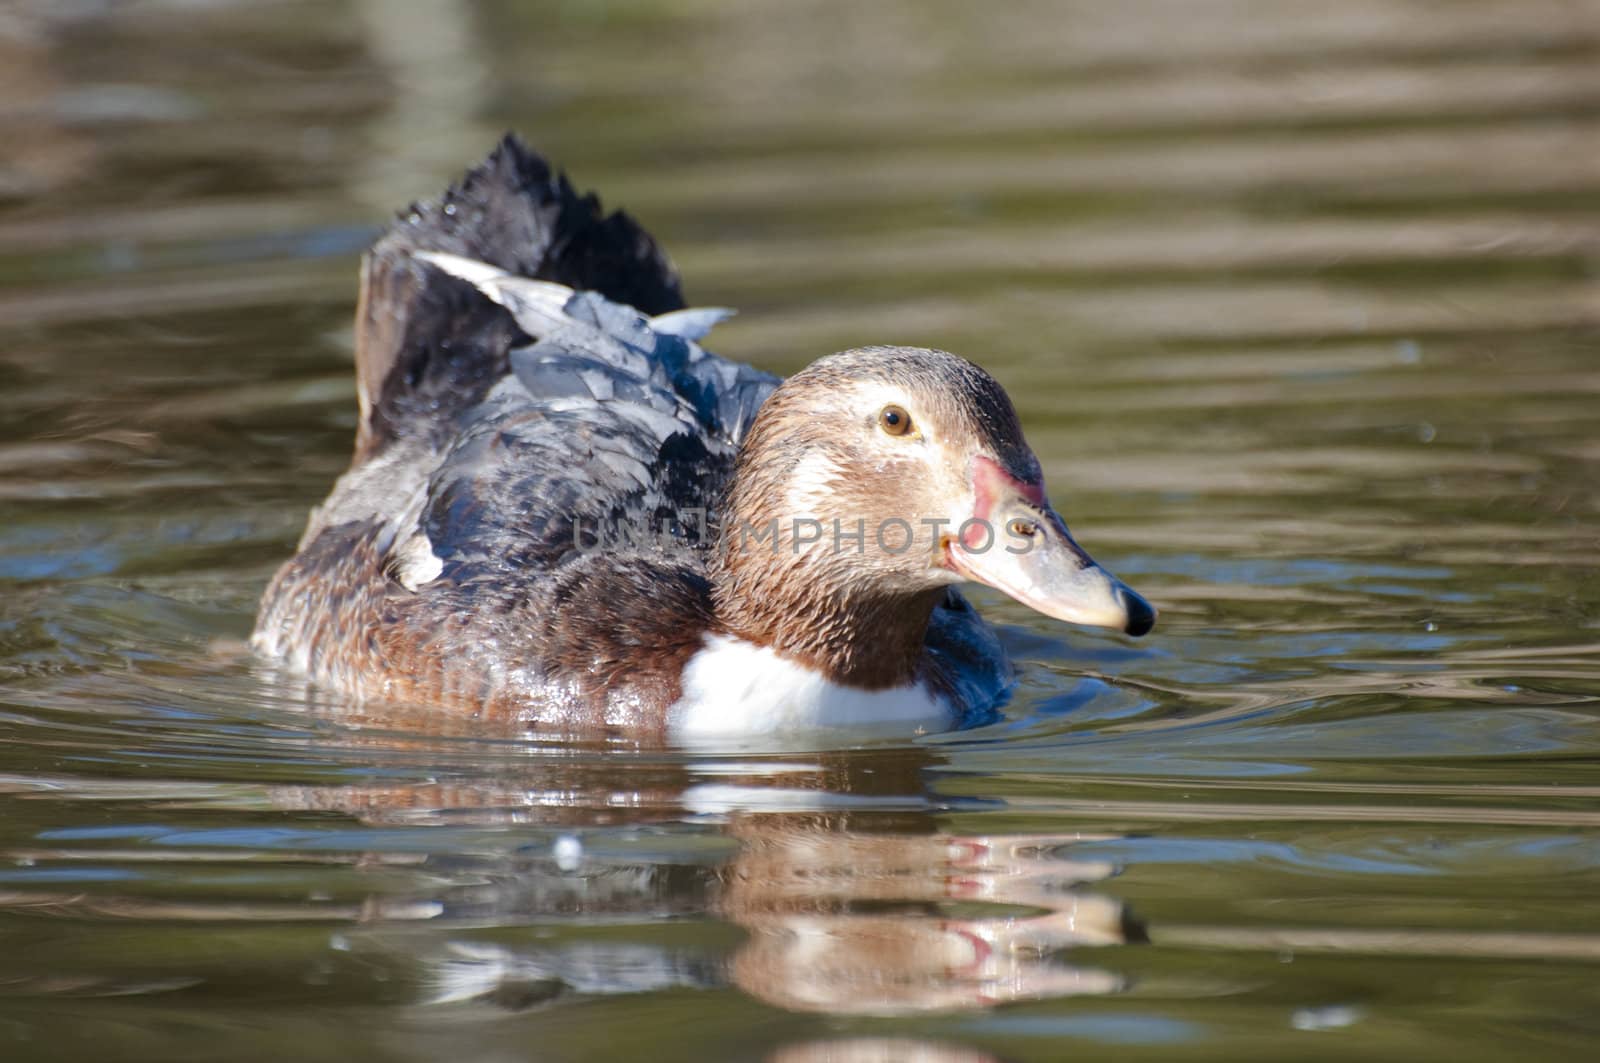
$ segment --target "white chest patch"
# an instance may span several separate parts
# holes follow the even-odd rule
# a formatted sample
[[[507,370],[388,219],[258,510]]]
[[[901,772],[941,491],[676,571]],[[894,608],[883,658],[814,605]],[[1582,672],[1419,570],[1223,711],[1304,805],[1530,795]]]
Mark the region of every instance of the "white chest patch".
[[[686,742],[790,735],[794,733],[841,730],[857,735],[908,736],[950,728],[955,716],[950,704],[916,684],[873,692],[837,685],[816,672],[784,658],[765,647],[726,635],[707,635],[704,647],[689,660],[682,677],[682,695],[671,711],[671,735]]]

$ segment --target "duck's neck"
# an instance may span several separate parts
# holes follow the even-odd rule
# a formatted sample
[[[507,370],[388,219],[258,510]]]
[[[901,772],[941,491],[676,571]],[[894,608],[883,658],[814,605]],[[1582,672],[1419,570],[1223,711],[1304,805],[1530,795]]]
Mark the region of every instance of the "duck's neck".
[[[818,672],[834,683],[866,690],[881,690],[902,686],[918,680],[931,612],[946,593],[943,587],[897,592],[862,588],[861,572],[854,581],[824,565],[806,564],[804,558],[719,551],[712,565],[714,611],[718,627],[729,634],[765,647]]]

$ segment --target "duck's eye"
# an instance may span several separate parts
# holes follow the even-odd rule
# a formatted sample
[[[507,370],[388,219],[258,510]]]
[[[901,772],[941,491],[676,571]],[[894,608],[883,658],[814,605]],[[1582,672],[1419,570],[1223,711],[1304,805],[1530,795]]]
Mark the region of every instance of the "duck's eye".
[[[1038,527],[1033,521],[1022,518],[1014,518],[1009,522],[1008,529],[1013,536],[1020,538],[1029,538],[1038,532]]]
[[[900,406],[891,404],[881,410],[879,416],[879,425],[887,433],[894,436],[904,436],[912,430],[912,421],[908,412]]]

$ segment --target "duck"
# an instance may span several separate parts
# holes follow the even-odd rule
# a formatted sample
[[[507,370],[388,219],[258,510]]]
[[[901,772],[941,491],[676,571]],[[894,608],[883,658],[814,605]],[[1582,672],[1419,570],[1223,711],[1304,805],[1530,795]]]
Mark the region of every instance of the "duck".
[[[1155,626],[1156,609],[1089,557],[1048,499],[1042,472],[1005,389],[974,362],[941,350],[883,344],[826,355],[786,379],[710,353],[700,343],[731,311],[688,306],[677,269],[653,237],[625,211],[608,212],[511,133],[440,196],[404,209],[362,258],[355,327],[356,435],[353,458],[263,594],[251,642],[258,652],[320,688],[363,703],[400,703],[545,734],[661,742],[734,740],[833,731],[915,736],[991,718],[1015,685],[1015,672],[997,635],[958,588],[982,583],[1052,619],[1142,636]]]

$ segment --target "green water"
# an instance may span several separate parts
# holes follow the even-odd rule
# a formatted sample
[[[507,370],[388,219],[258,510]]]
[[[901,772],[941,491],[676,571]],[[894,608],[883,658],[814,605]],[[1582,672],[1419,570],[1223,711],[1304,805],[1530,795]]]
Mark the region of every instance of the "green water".
[[[1050,1060],[1593,1059],[1600,1039],[1600,43],[1594,0],[1028,3],[407,3],[396,0],[105,4],[18,0],[0,15],[0,1059],[191,1060]],[[435,191],[512,126],[663,239],[697,303],[741,308],[710,345],[778,372],[858,342],[936,344],[980,360],[1008,387],[1078,539],[1163,610],[1158,632],[1141,642],[1073,630],[979,591],[1024,673],[1001,722],[908,747],[731,758],[541,746],[289,690],[243,649],[257,594],[348,457],[354,421],[349,332],[358,251],[393,209]]]

